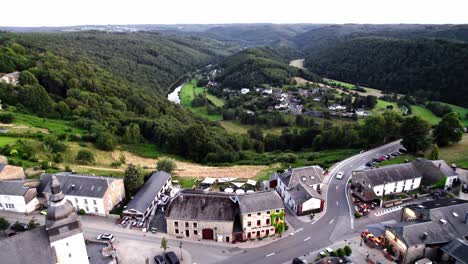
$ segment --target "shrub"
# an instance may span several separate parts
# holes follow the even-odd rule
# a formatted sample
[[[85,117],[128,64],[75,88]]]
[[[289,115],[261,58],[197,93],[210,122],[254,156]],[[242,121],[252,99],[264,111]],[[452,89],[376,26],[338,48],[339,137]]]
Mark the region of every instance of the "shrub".
[[[345,253],[346,256],[350,256],[352,253],[352,251],[351,246],[350,248],[347,244],[343,249],[344,249]]]
[[[339,248],[338,250],[337,248],[337,255],[340,257],[344,257],[345,256],[345,252],[343,248]]]
[[[3,123],[10,124],[8,123],[13,123],[13,122],[15,118],[15,116],[11,113],[0,113],[0,122]]]
[[[356,211],[354,213],[354,217],[357,218],[361,217],[360,213]]]
[[[166,158],[162,159],[157,162],[157,170],[160,171],[164,171],[170,174],[177,168],[176,164],[173,160]]]
[[[84,149],[83,149],[79,151],[75,159],[78,163],[83,164],[89,164],[94,163],[94,153],[88,150]]]
[[[79,209],[78,211],[78,215],[86,215],[86,213],[84,209]]]
[[[338,256],[337,252],[335,251],[333,251],[329,254],[334,257]]]

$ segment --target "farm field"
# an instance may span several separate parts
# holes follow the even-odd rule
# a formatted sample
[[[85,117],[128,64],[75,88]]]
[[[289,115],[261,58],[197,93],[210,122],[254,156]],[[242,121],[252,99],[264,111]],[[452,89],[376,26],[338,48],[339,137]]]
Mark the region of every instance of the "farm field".
[[[421,117],[423,119],[430,123],[432,125],[436,125],[439,121],[440,123],[441,118],[438,117],[433,114],[430,110],[420,106],[413,105],[411,106],[412,114],[412,115]]]
[[[186,83],[182,88],[180,94],[181,104],[192,112],[207,119],[211,121],[217,121],[222,120],[222,115],[209,115],[206,107],[192,107],[191,103],[197,95],[206,91],[206,88],[202,87],[197,87],[195,78],[190,83]],[[216,106],[223,106],[225,102],[211,94],[207,94],[207,99]]]

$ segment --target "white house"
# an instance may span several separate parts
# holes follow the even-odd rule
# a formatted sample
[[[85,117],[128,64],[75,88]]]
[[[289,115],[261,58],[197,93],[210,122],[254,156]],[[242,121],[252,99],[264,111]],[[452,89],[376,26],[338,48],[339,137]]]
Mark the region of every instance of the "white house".
[[[0,210],[10,211],[14,212],[25,213],[31,213],[36,209],[39,204],[37,197],[37,192],[36,188],[28,187],[23,180],[9,180],[5,181],[0,181]]]
[[[107,216],[112,209],[117,205],[120,204],[125,197],[125,191],[123,181],[123,179],[86,175],[80,175],[66,172],[55,174],[55,175],[62,185],[62,189],[66,200],[70,201],[77,211],[78,210],[83,209],[88,214],[92,214],[102,216]],[[41,184],[42,192],[47,200],[50,195],[51,191],[50,187],[52,174],[41,174]]]
[[[244,95],[249,93],[250,91],[250,89],[248,88],[242,88],[241,90],[241,94],[243,94]]]
[[[20,73],[18,72],[11,72],[13,73],[4,74],[4,75],[0,77],[0,82],[3,82],[8,84],[17,85],[19,83],[19,79]]]
[[[279,174],[275,174],[273,178],[276,178],[277,182],[276,188],[286,205],[293,209],[298,215],[302,215],[323,210],[324,205],[324,201],[321,195],[321,190],[323,186],[323,169],[318,166],[309,166],[300,168],[288,169],[283,173]]]

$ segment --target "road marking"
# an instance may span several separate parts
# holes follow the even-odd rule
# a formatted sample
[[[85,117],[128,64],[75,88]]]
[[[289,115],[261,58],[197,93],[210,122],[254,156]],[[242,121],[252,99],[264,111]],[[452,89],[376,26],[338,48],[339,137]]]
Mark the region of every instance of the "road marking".
[[[337,185],[336,188],[337,191],[339,189],[339,185]]]
[[[334,218],[328,223],[331,224],[332,224],[334,220]]]
[[[293,233],[297,233],[303,230],[303,228],[300,228]]]
[[[311,237],[306,237],[308,238],[304,239],[304,242],[309,240]]]
[[[276,254],[274,251],[273,253],[267,254],[266,257],[270,257]]]
[[[337,207],[339,204],[339,202],[337,200],[336,203]]]

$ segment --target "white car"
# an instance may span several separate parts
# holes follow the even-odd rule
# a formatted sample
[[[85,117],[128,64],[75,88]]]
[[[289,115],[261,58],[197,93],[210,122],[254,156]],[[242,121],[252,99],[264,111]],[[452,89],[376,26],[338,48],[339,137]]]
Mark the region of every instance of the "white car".
[[[326,248],[325,251],[326,249],[327,253],[331,254],[333,251],[331,248]]]
[[[338,179],[342,179],[344,175],[345,174],[341,171],[340,171],[336,174],[336,178]]]
[[[104,233],[106,234],[101,234],[97,236],[98,241],[99,240],[103,240],[106,241],[113,242],[115,238],[114,239],[114,235],[109,233]]]

